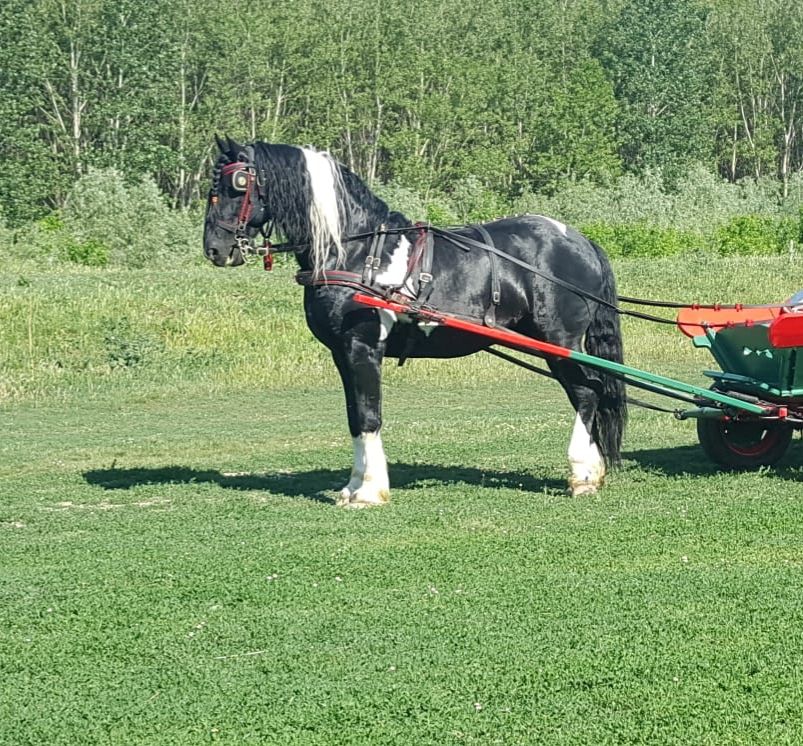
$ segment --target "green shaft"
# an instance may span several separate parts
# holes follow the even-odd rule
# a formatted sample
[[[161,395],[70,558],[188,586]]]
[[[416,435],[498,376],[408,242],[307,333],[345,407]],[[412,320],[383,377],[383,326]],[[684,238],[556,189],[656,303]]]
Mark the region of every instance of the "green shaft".
[[[674,391],[695,395],[755,414],[766,414],[766,408],[708,389],[679,381],[663,376],[650,373],[602,358],[578,351],[571,350],[568,357],[577,362],[586,364],[591,367],[608,370],[634,378],[663,386]]]

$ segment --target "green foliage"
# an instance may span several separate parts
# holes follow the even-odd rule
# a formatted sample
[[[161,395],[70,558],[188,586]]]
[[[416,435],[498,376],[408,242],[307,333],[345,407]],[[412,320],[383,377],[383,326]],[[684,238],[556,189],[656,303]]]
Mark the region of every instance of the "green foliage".
[[[4,253],[10,251],[13,239],[13,234],[7,224],[2,211],[2,206],[0,206],[0,252]]]
[[[207,187],[216,130],[244,139],[309,143],[329,150],[372,184],[385,184],[389,203],[413,217],[445,223],[482,219],[521,210],[543,211],[575,224],[647,222],[708,235],[738,214],[795,214],[803,200],[803,154],[799,134],[803,125],[803,5],[789,2],[740,0],[543,0],[494,0],[476,8],[458,0],[417,2],[414,13],[403,1],[342,0],[236,5],[223,14],[211,0],[61,2],[57,0],[7,0],[0,10],[0,203],[10,225],[21,233],[13,251],[44,260],[88,262],[137,266],[198,250],[199,222],[196,210]],[[92,193],[78,206],[77,187],[102,191],[123,222],[102,226],[103,197]],[[64,233],[31,224],[53,210],[65,210]],[[76,214],[86,214],[92,225],[82,225]]]
[[[427,210],[425,202],[419,194],[414,190],[394,182],[389,183],[379,183],[375,185],[375,193],[386,202],[391,209],[400,212],[414,222],[426,219]]]
[[[131,368],[142,364],[154,353],[158,353],[160,346],[155,337],[141,330],[135,329],[127,317],[117,315],[105,322],[105,328],[103,340],[108,364],[111,369],[118,369]]]
[[[507,207],[498,194],[484,186],[480,180],[472,176],[457,181],[450,195],[450,201],[457,213],[457,221],[463,223],[483,222],[492,220],[504,215],[507,211]]]
[[[452,207],[446,199],[435,195],[426,202],[426,221],[434,225],[453,225],[458,223],[459,221]]]
[[[186,214],[170,209],[153,180],[146,178],[132,185],[126,184],[122,174],[114,169],[90,169],[88,173],[76,182],[67,199],[64,210],[64,226],[76,240],[75,248],[68,251],[69,258],[80,263],[97,262],[121,266],[138,267],[166,261],[172,255],[190,254],[198,240],[198,234],[193,234]]]
[[[661,227],[646,223],[617,224],[605,223],[591,223],[582,226],[582,232],[605,249],[606,253],[614,257],[662,257],[695,252],[704,248],[705,241],[700,235],[668,227]]]
[[[706,38],[707,11],[698,0],[628,0],[617,17],[612,18],[600,40],[600,55],[613,83],[615,94],[621,104],[618,125],[623,163],[628,170],[662,169],[673,177],[677,169],[709,156],[712,150],[710,93],[715,84],[718,62]]]
[[[74,242],[68,242],[65,247],[65,252],[68,260],[80,265],[99,267],[107,265],[109,260],[109,249],[104,244],[97,240],[91,238],[81,243]]]
[[[735,217],[726,224],[717,229],[714,239],[717,251],[724,255],[754,255],[779,254],[790,251],[790,242],[796,241],[800,228],[799,223],[789,218],[780,219],[758,215],[745,215]]]

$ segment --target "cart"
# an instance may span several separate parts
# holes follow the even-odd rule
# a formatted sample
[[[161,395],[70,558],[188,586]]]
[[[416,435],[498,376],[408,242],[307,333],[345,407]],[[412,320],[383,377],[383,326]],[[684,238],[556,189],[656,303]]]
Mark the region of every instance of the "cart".
[[[415,321],[437,324],[486,338],[494,345],[542,358],[565,358],[617,377],[630,386],[642,389],[693,405],[689,408],[672,410],[678,420],[695,419],[701,448],[713,462],[726,469],[753,469],[774,464],[787,452],[795,430],[803,430],[803,354],[803,306],[795,305],[797,296],[782,307],[688,307],[681,310],[677,319],[677,327],[691,339],[695,346],[709,349],[721,370],[704,372],[712,381],[710,388],[704,388],[522,335],[506,329],[488,326],[400,298],[358,292],[353,299],[362,305],[406,315]],[[537,372],[548,374],[512,356],[502,355],[505,359]]]

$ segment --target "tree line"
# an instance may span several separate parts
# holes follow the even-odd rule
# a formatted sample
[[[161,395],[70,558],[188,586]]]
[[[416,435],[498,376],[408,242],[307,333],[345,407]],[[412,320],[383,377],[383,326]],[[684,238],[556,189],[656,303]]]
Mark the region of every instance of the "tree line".
[[[150,175],[174,208],[189,208],[205,195],[215,131],[239,138],[310,144],[328,149],[373,184],[395,185],[423,196],[450,195],[477,183],[503,205],[512,205],[524,194],[552,194],[567,183],[613,184],[624,175],[660,173],[668,188],[699,167],[728,181],[773,177],[781,200],[803,168],[803,5],[782,0],[486,0],[478,9],[463,0],[274,0],[226,5],[203,0],[5,0],[0,10],[0,210],[15,225],[62,207],[73,183],[92,168],[114,168],[132,183]]]

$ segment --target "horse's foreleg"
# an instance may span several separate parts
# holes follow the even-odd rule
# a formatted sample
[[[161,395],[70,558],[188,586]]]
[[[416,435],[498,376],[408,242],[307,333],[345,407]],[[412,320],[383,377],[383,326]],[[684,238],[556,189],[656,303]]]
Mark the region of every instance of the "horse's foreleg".
[[[385,504],[389,499],[389,480],[386,460],[381,437],[381,367],[382,351],[365,343],[353,341],[345,352],[341,351],[332,353],[341,376],[345,393],[348,419],[354,450],[354,461],[349,481],[341,491],[338,505],[352,507],[361,507]]]

